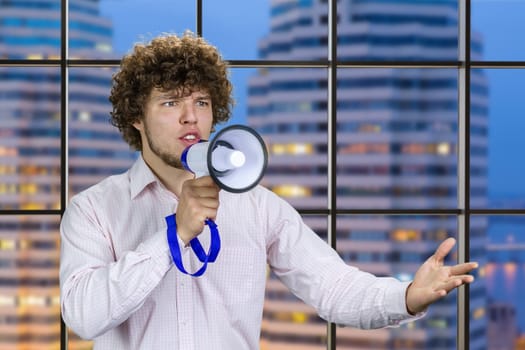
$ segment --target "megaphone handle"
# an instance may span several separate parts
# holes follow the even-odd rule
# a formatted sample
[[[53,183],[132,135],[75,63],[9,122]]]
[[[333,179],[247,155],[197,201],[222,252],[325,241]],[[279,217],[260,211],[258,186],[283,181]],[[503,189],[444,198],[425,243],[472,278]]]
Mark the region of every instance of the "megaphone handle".
[[[165,218],[167,225],[167,238],[169,247],[174,263],[181,272],[196,277],[201,276],[206,271],[208,262],[214,262],[216,259],[220,250],[220,238],[216,224],[211,220],[207,218],[206,223],[210,228],[210,234],[211,242],[208,254],[205,253],[202,246],[196,237],[190,241],[192,248],[200,260],[203,264],[199,270],[194,273],[187,272],[183,265],[180,249],[178,242],[176,227],[176,215],[172,214]]]

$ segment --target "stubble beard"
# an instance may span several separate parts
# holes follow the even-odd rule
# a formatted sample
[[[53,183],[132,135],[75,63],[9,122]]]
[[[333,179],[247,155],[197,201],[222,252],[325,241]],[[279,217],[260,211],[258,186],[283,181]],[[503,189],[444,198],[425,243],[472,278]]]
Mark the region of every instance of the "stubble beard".
[[[180,157],[167,152],[154,142],[154,138],[151,134],[149,128],[145,123],[144,128],[146,137],[150,150],[158,157],[167,165],[178,169],[182,169],[184,168],[180,159]]]

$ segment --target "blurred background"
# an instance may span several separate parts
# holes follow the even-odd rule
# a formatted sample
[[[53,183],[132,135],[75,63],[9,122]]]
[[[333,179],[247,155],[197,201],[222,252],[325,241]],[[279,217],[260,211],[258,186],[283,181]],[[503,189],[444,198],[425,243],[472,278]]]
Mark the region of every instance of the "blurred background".
[[[306,222],[349,263],[376,274],[410,280],[417,268],[446,236],[456,236],[460,243],[449,262],[471,259],[480,262],[476,283],[434,305],[424,319],[398,328],[365,331],[328,325],[311,308],[293,296],[275,276],[269,274],[261,335],[261,350],[382,349],[525,349],[525,276],[525,158],[525,107],[523,96],[525,89],[525,0],[177,0],[0,0],[0,349],[91,349],[93,345],[61,327],[58,280],[60,218],[70,197],[109,175],[126,171],[136,157],[109,122],[111,76],[118,68],[119,60],[135,43],[146,41],[161,33],[196,32],[218,47],[230,65],[236,105],[230,124],[241,123],[257,129],[269,148],[269,165],[262,184],[290,202],[303,216]]]

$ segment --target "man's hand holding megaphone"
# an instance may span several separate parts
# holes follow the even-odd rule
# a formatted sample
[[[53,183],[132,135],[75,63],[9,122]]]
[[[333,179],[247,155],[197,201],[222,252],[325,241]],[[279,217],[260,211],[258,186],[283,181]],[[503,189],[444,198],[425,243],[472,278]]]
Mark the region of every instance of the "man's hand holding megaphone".
[[[183,183],[176,212],[177,222],[177,232],[182,241],[187,245],[192,239],[200,234],[204,228],[206,219],[215,220],[219,204],[219,193],[221,189],[210,176],[203,176],[193,179],[187,180]]]

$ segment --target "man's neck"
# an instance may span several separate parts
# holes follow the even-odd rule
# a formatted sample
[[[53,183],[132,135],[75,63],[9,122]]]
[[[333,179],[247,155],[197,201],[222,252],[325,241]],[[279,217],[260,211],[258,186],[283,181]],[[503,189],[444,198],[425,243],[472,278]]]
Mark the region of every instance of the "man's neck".
[[[194,174],[186,170],[173,167],[166,164],[161,160],[157,158],[149,159],[142,154],[144,161],[151,170],[159,179],[164,186],[177,197],[179,197],[182,188],[182,184],[187,180],[194,178]]]

